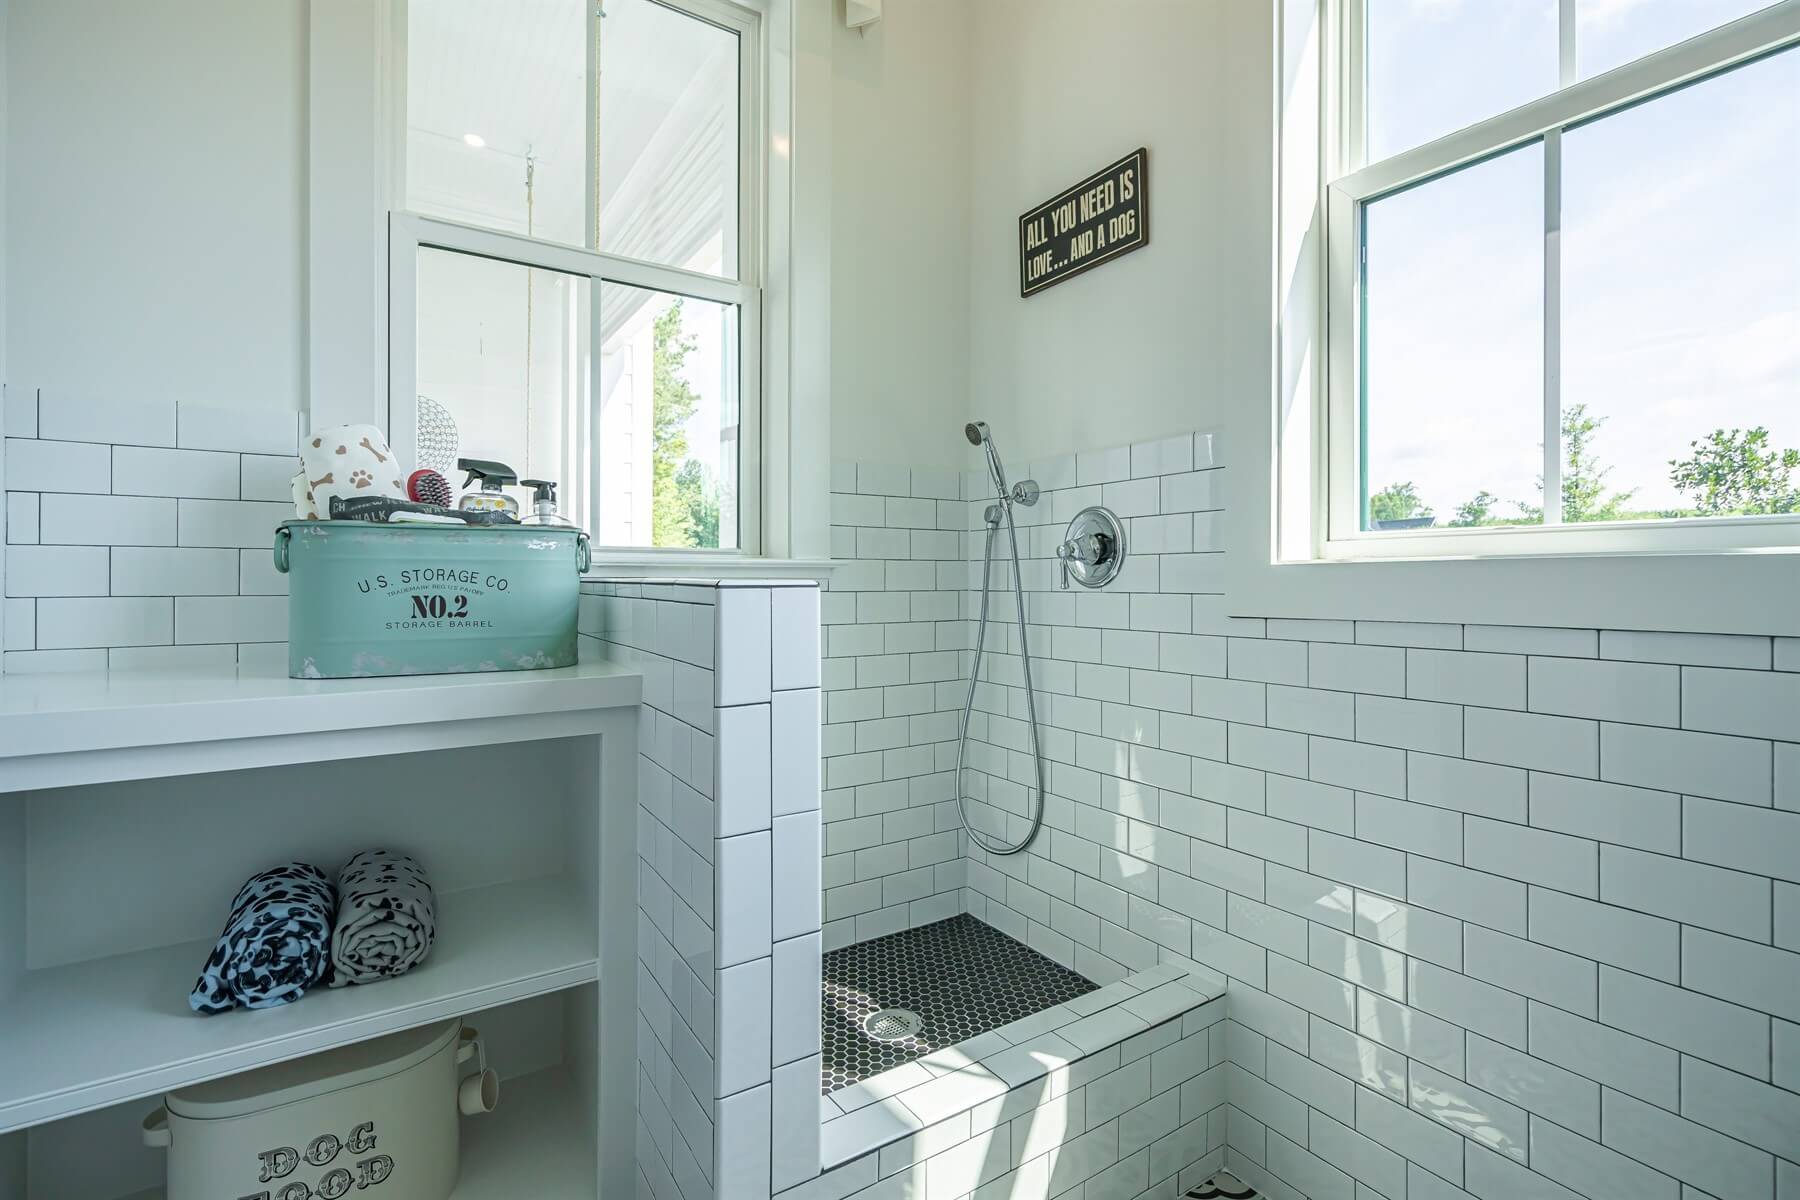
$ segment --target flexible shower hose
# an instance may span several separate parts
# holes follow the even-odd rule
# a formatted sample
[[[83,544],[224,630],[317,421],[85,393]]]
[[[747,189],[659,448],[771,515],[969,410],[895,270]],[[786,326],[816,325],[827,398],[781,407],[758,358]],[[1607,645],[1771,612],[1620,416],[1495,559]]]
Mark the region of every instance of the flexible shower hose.
[[[987,523],[978,629],[958,739],[955,787],[958,810],[963,826],[974,844],[989,853],[1002,856],[1020,853],[1030,844],[1042,825],[1045,779],[1027,633],[1027,620],[1023,596],[1019,554],[1011,504],[1003,497],[997,505],[1006,523],[1013,565],[1012,573],[1018,619],[1019,643],[1036,780],[1030,827],[1017,843],[1005,843],[977,831],[969,816],[962,782],[971,713],[980,671],[988,622],[993,551],[999,520]]]

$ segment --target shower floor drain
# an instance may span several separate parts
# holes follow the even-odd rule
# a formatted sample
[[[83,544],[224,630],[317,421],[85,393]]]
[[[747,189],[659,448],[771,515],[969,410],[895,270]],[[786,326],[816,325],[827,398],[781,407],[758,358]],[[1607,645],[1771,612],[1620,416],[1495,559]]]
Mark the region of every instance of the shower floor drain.
[[[923,1026],[922,1018],[915,1012],[901,1008],[886,1008],[870,1014],[863,1021],[864,1032],[873,1039],[886,1042],[899,1041],[915,1036]]]

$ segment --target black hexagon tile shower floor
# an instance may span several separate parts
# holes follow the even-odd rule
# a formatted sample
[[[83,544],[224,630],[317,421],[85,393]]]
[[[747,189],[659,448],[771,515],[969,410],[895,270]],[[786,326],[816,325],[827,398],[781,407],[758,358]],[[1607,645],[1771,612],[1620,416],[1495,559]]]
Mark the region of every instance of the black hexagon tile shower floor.
[[[822,1093],[828,1093],[1094,990],[1097,985],[977,919],[967,914],[833,950],[822,956]],[[863,1021],[871,1014],[890,1007],[910,1010],[923,1019],[917,1034],[894,1041],[877,1040],[864,1031]]]

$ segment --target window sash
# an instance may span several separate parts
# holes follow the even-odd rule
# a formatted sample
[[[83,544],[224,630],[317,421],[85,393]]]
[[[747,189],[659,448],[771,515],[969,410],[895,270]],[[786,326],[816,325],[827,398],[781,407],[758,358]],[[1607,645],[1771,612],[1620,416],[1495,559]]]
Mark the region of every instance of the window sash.
[[[740,314],[738,379],[739,409],[738,517],[737,548],[703,549],[642,546],[596,547],[638,554],[754,556],[762,553],[762,292],[748,284],[679,269],[397,211],[389,217],[389,368],[388,423],[390,442],[404,460],[416,459],[417,334],[417,266],[420,249],[444,250],[589,279],[594,289],[590,310],[589,394],[595,404],[601,394],[601,286],[608,283],[735,306]],[[588,447],[597,462],[602,447]]]
[[[1784,1],[1600,75],[1575,82],[1572,35],[1565,34],[1562,71],[1566,84],[1556,92],[1373,164],[1362,164],[1363,120],[1362,54],[1360,48],[1339,50],[1340,143],[1328,169],[1333,187],[1359,200],[1370,199],[1535,140],[1552,131],[1584,123],[1800,42],[1800,0]],[[1361,38],[1363,0],[1340,0],[1347,12],[1339,24],[1344,39]],[[1573,19],[1573,0],[1561,0],[1567,26]]]
[[[1800,534],[1800,517],[1785,515],[1563,525],[1561,521],[1561,143],[1564,130],[1610,115],[1757,59],[1800,45],[1800,0],[1787,0],[1598,76],[1575,82],[1574,0],[1560,0],[1560,73],[1564,86],[1552,94],[1373,164],[1360,164],[1365,141],[1363,36],[1365,0],[1337,0],[1331,15],[1334,74],[1323,94],[1335,98],[1335,113],[1326,113],[1325,268],[1322,321],[1328,340],[1321,383],[1325,445],[1315,465],[1315,493],[1325,497],[1325,520],[1315,527],[1315,552],[1321,558],[1367,558],[1478,554],[1540,554],[1794,546]],[[1392,531],[1362,530],[1363,494],[1362,388],[1364,207],[1373,200],[1540,140],[1544,156],[1544,523],[1540,526]]]
[[[596,405],[601,394],[601,284],[612,284],[736,306],[739,313],[737,546],[729,549],[596,545],[596,551],[659,558],[742,558],[764,553],[765,521],[763,346],[765,337],[762,284],[771,247],[765,213],[770,180],[764,136],[770,120],[761,13],[728,0],[652,0],[680,14],[724,28],[738,36],[738,248],[736,277],[715,276],[582,247],[395,210],[388,215],[388,373],[387,422],[390,444],[408,462],[417,457],[417,264],[420,249],[452,251],[591,280],[589,394]],[[587,117],[586,228],[591,239],[598,236],[598,138],[602,135],[597,86],[592,87]],[[589,9],[587,47],[589,80],[599,79],[599,5]],[[399,31],[397,97],[405,97],[404,0],[394,0]],[[390,115],[393,144],[405,146],[407,116],[401,98]],[[403,202],[405,155],[400,153],[393,164],[392,194]],[[587,448],[597,464],[602,450],[597,443]]]

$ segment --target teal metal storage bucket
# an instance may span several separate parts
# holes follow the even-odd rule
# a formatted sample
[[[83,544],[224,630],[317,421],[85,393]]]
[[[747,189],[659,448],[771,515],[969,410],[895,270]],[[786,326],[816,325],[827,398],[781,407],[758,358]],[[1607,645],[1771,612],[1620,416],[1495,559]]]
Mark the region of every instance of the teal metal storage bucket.
[[[576,664],[579,579],[589,564],[588,536],[576,529],[548,526],[463,526],[293,520],[277,528],[273,550],[276,569],[289,575],[289,675],[294,678],[331,678],[542,669]]]

